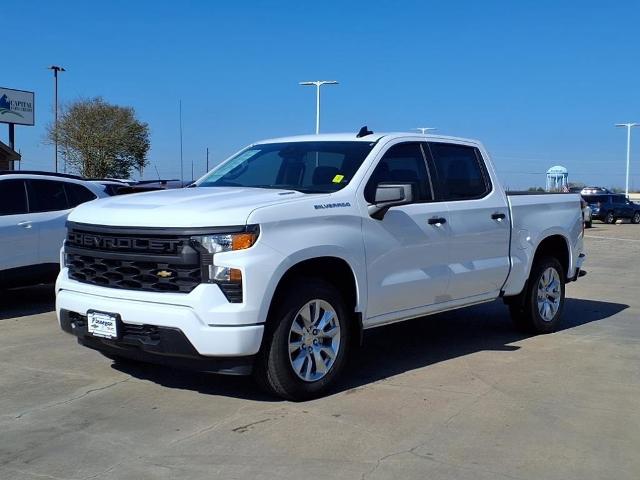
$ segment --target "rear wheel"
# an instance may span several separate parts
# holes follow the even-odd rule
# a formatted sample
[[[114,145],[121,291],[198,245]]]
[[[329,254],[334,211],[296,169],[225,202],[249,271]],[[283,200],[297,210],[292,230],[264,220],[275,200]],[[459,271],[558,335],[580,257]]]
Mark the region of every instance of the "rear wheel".
[[[554,332],[560,323],[565,297],[565,280],[562,266],[555,257],[542,257],[534,264],[525,290],[517,300],[511,303],[509,308],[513,320],[520,329],[528,332],[540,334]]]
[[[350,342],[349,313],[339,291],[331,284],[323,280],[302,278],[292,283],[276,301],[281,302],[269,320],[270,331],[266,334],[255,371],[259,383],[273,393],[289,400],[305,400],[323,395],[329,391],[344,368]]]
[[[585,222],[585,228],[592,228],[592,220],[590,220]]]
[[[608,212],[606,215],[604,220],[606,224],[611,224],[615,223],[615,219],[616,220],[614,215],[613,212]]]
[[[640,222],[640,211],[635,211],[631,221],[635,224],[639,224]]]

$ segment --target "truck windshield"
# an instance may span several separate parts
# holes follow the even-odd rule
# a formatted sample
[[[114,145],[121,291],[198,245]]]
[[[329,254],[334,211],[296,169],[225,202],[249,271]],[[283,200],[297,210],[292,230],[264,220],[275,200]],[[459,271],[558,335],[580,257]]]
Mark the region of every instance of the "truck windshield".
[[[374,143],[358,141],[323,141],[319,142],[298,142],[258,144],[246,149],[214,169],[196,184],[199,187],[244,187],[290,189],[306,193],[327,193],[339,190],[346,186],[374,146]]]

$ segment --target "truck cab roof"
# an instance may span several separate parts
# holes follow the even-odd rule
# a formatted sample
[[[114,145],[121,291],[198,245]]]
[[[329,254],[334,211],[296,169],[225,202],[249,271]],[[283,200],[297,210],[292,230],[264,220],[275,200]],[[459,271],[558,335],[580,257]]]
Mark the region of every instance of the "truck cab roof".
[[[429,134],[423,134],[415,132],[380,132],[358,137],[356,133],[335,133],[300,135],[267,139],[253,143],[255,144],[301,142],[346,141],[371,142],[377,142],[384,138],[390,140],[402,138],[410,138],[419,141],[444,141],[456,143],[462,143],[479,144],[479,140],[459,137]]]

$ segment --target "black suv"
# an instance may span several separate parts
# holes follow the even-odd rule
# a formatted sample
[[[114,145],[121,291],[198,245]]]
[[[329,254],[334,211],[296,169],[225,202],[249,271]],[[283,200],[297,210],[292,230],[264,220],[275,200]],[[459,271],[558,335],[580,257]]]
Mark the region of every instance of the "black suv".
[[[606,193],[598,193],[594,194],[587,194],[583,195],[584,200],[588,203],[592,211],[592,218],[602,221],[609,224],[615,223],[616,219],[630,219],[632,223],[636,224],[640,223],[640,204],[629,201],[626,196],[622,194]]]

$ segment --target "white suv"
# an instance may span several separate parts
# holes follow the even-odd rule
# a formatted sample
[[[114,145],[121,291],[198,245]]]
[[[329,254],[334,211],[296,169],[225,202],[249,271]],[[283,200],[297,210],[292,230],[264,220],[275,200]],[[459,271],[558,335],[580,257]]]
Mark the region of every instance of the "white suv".
[[[0,172],[0,288],[8,288],[53,281],[59,270],[59,252],[66,234],[65,223],[68,215],[75,206],[88,201],[108,196],[103,186],[86,182],[77,177],[69,175],[34,172]]]

